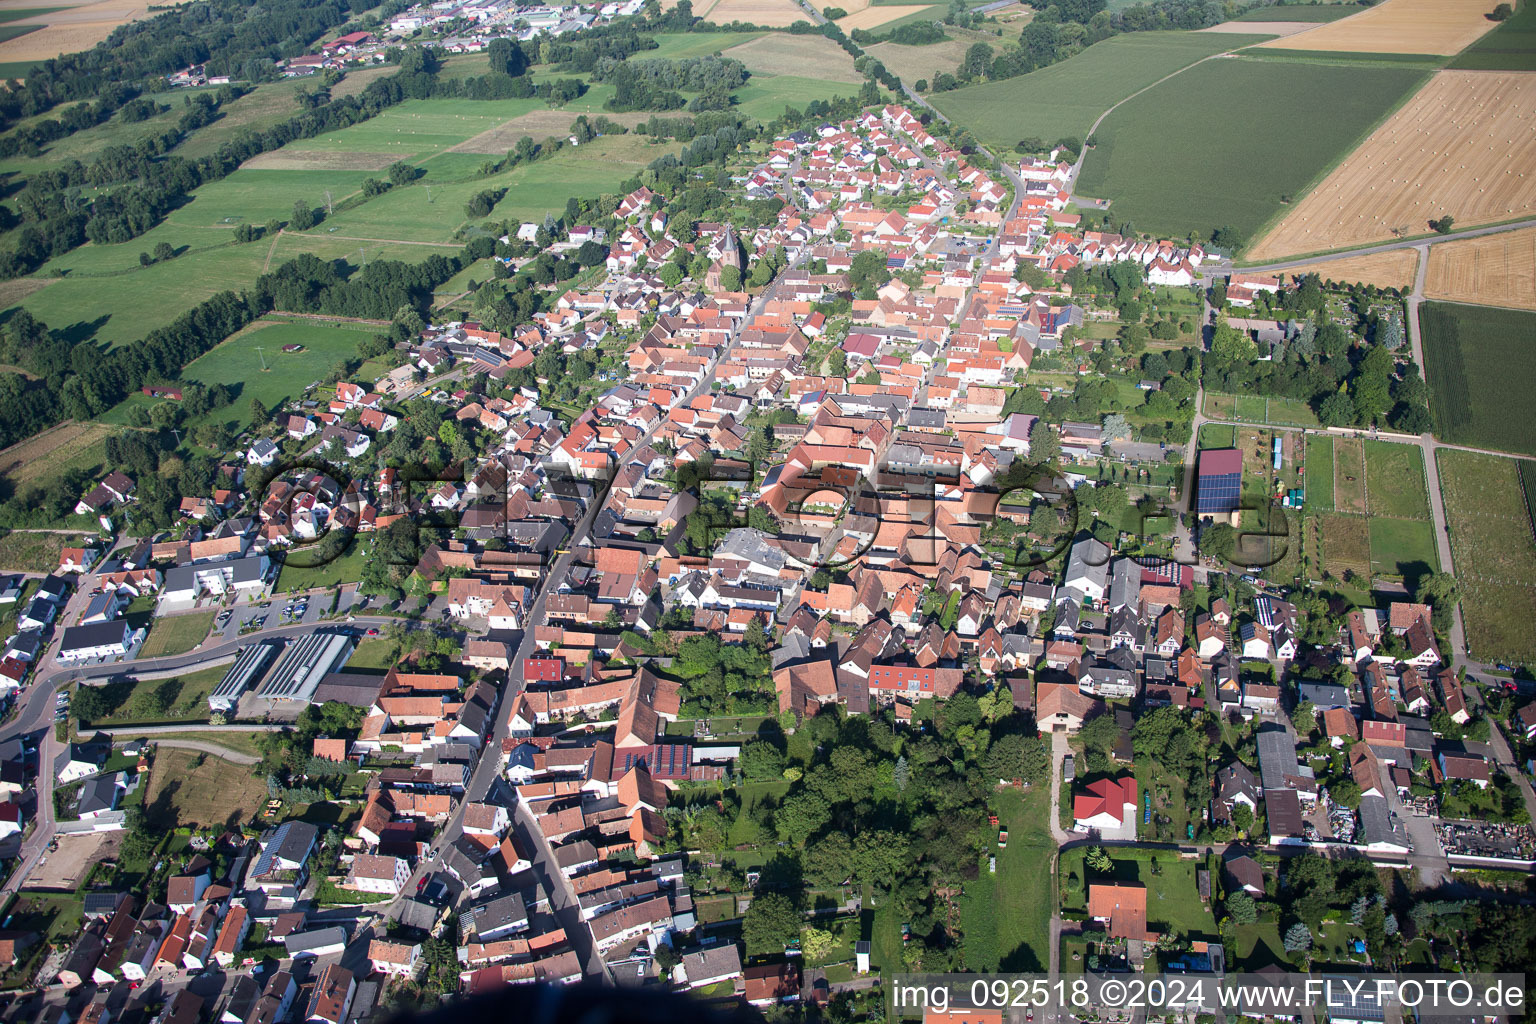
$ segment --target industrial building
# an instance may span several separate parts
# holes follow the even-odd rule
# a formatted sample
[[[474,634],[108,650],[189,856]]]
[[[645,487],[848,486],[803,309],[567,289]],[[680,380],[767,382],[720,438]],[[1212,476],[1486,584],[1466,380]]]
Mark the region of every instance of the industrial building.
[[[263,642],[249,645],[240,650],[233,665],[209,695],[208,701],[211,712],[228,714],[234,710],[241,696],[259,682],[280,648],[276,643]]]
[[[272,701],[286,700],[309,701],[322,680],[327,674],[340,669],[352,652],[354,645],[353,637],[344,633],[316,633],[290,642],[280,659],[255,692],[256,697]]]

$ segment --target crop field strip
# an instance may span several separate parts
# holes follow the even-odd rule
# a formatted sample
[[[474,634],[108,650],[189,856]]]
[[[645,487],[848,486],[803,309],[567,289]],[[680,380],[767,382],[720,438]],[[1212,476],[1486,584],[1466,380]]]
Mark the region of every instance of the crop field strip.
[[[1536,71],[1536,5],[1527,0],[1513,1],[1516,9],[1513,15],[1459,54],[1450,64],[1451,68],[1473,70],[1497,70]]]
[[[1411,289],[1417,269],[1418,255],[1416,250],[1408,248],[1331,260],[1290,268],[1281,273],[1288,279],[1314,273],[1322,280],[1348,284],[1366,284],[1381,288]]]
[[[1443,243],[1430,247],[1424,296],[1433,299],[1536,310],[1536,227]]]
[[[1536,386],[1536,349],[1531,340],[1536,334],[1536,313],[1492,307],[1426,301],[1420,308],[1420,323],[1431,412],[1436,435],[1441,441],[1536,456],[1536,422],[1523,413]]]
[[[1430,221],[1450,214],[1461,227],[1536,215],[1536,77],[1521,74],[1442,71],[1377,129],[1247,253],[1249,260],[1262,261],[1389,240],[1399,233],[1422,234]]]
[[[1485,17],[1489,7],[1483,0],[1385,0],[1380,3],[1343,19],[1320,25],[1301,35],[1270,44],[1305,50],[1423,54],[1455,54],[1489,31],[1494,24]]]
[[[1529,627],[1536,618],[1536,538],[1529,513],[1525,469],[1520,460],[1442,448],[1438,453],[1441,482],[1471,656],[1478,659],[1523,662],[1536,661],[1536,632]]]
[[[810,21],[809,17],[802,8],[791,0],[716,0],[704,15],[705,20],[718,24],[740,22],[769,27],[786,27],[796,21]]]
[[[1123,103],[1098,126],[1096,147],[1089,149],[1077,187],[1081,194],[1112,199],[1116,215],[1145,232],[1172,236],[1230,228],[1240,238],[1253,238],[1285,208],[1287,198],[1301,195],[1359,143],[1424,77],[1420,70],[1389,66],[1362,67],[1252,60],[1240,56],[1201,63]],[[1268,121],[1260,134],[1227,112],[1231,106],[1262,108],[1281,95],[1287,98],[1286,110]],[[1320,120],[1311,113],[1326,108],[1331,115]],[[1209,96],[1222,96],[1222,105],[1206,102]],[[1166,173],[1172,165],[1182,168],[1178,175]]]

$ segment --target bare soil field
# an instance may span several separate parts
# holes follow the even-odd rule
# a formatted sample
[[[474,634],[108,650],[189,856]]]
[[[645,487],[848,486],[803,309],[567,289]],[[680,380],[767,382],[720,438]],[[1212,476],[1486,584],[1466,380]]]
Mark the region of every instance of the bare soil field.
[[[448,152],[496,155],[503,155],[515,146],[519,138],[527,136],[540,140],[553,136],[565,136],[579,115],[570,111],[552,110],[539,110],[526,113],[476,135],[450,148]],[[646,113],[602,113],[603,117],[629,127],[643,122],[653,115]]]
[[[1286,49],[1339,52],[1438,54],[1455,54],[1496,26],[1484,16],[1491,9],[1484,0],[1386,0],[1378,5],[1337,21],[1314,26],[1309,31],[1258,45]]]
[[[1301,22],[1290,22],[1277,20],[1272,22],[1227,22],[1200,30],[1209,33],[1248,34],[1271,35],[1282,37],[1294,35],[1317,28],[1317,23]]]
[[[1505,306],[1536,310],[1536,227],[1431,246],[1425,284],[1425,295],[1430,298],[1477,304]]]
[[[40,61],[91,48],[108,37],[115,28],[128,22],[149,16],[148,4],[139,0],[97,0],[97,2],[81,4],[12,22],[16,25],[43,25],[42,29],[0,44],[0,62]],[[19,8],[55,5],[28,2]]]
[[[46,861],[37,865],[24,884],[29,889],[73,891],[80,883],[92,864],[115,852],[121,843],[122,832],[105,833],[62,834],[58,838],[58,848],[47,855]]]
[[[836,24],[846,32],[855,29],[872,30],[925,9],[929,5],[916,5],[888,6],[871,7],[838,20]]]
[[[291,170],[383,170],[400,158],[398,154],[391,153],[306,151],[285,148],[259,154],[241,166],[250,169]]]
[[[789,75],[809,77],[822,80],[858,84],[864,77],[854,70],[852,56],[831,40],[818,35],[798,36],[774,32],[723,51],[722,56],[739,60],[753,73],[763,75]]]
[[[1285,276],[1299,276],[1316,273],[1323,281],[1366,284],[1382,288],[1411,288],[1417,269],[1417,251],[1412,249],[1401,249],[1328,261],[1290,269],[1283,272]]]
[[[915,81],[919,79],[932,79],[936,74],[944,72],[954,74],[972,41],[959,39],[950,39],[945,42],[919,46],[910,46],[887,42],[865,48],[866,52],[878,59],[905,81]]]
[[[738,21],[767,27],[784,27],[801,20],[810,21],[809,17],[802,8],[791,0],[719,0],[710,9],[704,19],[717,24],[724,24]]]
[[[0,452],[0,474],[8,478],[18,488],[33,482],[40,476],[57,472],[82,459],[91,457],[92,448],[98,448],[114,428],[103,424],[73,422],[56,426]]]
[[[1247,254],[1251,259],[1264,260],[1391,239],[1396,231],[1414,234],[1428,231],[1428,221],[1451,215],[1459,228],[1527,216],[1536,211],[1536,74],[1441,71],[1335,169]]]

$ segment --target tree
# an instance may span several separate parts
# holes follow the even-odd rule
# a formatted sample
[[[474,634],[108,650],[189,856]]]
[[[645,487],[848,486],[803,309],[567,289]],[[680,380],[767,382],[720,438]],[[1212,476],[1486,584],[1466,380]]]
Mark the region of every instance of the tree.
[[[1054,427],[1043,419],[1037,419],[1031,427],[1029,436],[1030,444],[1030,455],[1035,462],[1042,464],[1054,463],[1060,454],[1060,438]]]
[[[781,954],[787,945],[799,938],[804,919],[789,898],[778,893],[768,892],[755,896],[743,918],[741,933],[749,956],[759,956]]]
[[[812,962],[818,962],[825,959],[836,945],[836,939],[830,931],[814,928],[806,928],[801,934],[801,947],[803,955]]]
[[[739,268],[730,265],[726,265],[721,267],[720,282],[722,290],[728,292],[740,291],[742,286],[742,274]]]
[[[1240,331],[1230,326],[1223,317],[1218,321],[1213,331],[1211,351],[1212,356],[1219,361],[1231,364],[1250,362],[1257,357],[1257,347],[1246,331]]]
[[[1286,931],[1283,941],[1284,948],[1288,952],[1305,952],[1311,948],[1313,940],[1310,928],[1303,922],[1297,921]]]
[[[1439,234],[1450,234],[1454,229],[1454,217],[1447,215],[1435,220],[1431,220],[1428,225]]]
[[[1316,727],[1316,711],[1315,704],[1309,700],[1303,700],[1296,705],[1291,717],[1296,730],[1304,736],[1312,732]]]
[[[830,831],[823,837],[807,845],[801,855],[802,870],[807,881],[814,885],[826,888],[842,884],[852,873],[853,847],[845,833],[838,831]]]
[[[741,754],[741,770],[746,778],[753,781],[765,781],[781,778],[785,764],[784,756],[773,743],[763,740],[756,740],[744,745]]]
[[[1377,346],[1371,348],[1361,360],[1351,386],[1351,392],[1358,420],[1369,423],[1382,418],[1391,405],[1390,386],[1394,358],[1385,347]]]
[[[295,201],[292,210],[289,226],[297,231],[303,231],[311,228],[317,223],[315,212],[307,202],[301,199]]]
[[[81,685],[77,687],[71,707],[71,711],[80,723],[93,723],[111,713],[112,708],[101,687]]]
[[[1318,408],[1318,417],[1321,424],[1327,427],[1347,426],[1354,423],[1356,419],[1355,403],[1347,393],[1337,391],[1329,394],[1323,399]]]
[[[1496,22],[1501,22],[1506,20],[1513,15],[1513,9],[1511,3],[1499,3],[1495,7],[1486,17],[1490,20]]]
[[[1101,874],[1109,872],[1112,868],[1112,863],[1109,856],[1101,846],[1093,846],[1085,852],[1085,865],[1090,869]]]
[[[1434,572],[1420,579],[1417,589],[1416,598],[1418,602],[1430,605],[1432,612],[1432,624],[1435,630],[1443,633],[1449,630],[1452,619],[1452,612],[1459,599],[1457,580],[1448,572]]]
[[[1257,906],[1252,896],[1244,890],[1238,890],[1228,896],[1225,900],[1225,907],[1228,915],[1234,923],[1241,925],[1254,924],[1257,919]]]
[[[1234,827],[1244,834],[1248,834],[1254,825],[1254,815],[1252,809],[1243,803],[1239,802],[1232,807],[1232,823]]]
[[[1103,417],[1103,437],[1105,441],[1113,441],[1129,439],[1132,433],[1131,427],[1123,415],[1116,413]]]

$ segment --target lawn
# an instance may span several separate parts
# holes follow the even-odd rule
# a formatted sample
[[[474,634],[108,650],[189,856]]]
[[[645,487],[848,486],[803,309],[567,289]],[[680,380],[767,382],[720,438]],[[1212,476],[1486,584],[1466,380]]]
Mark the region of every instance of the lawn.
[[[1117,219],[1134,223],[1139,231],[1160,235],[1207,234],[1224,227],[1245,241],[1258,238],[1264,226],[1319,179],[1424,79],[1423,71],[1388,67],[1351,67],[1256,61],[1240,57],[1206,62],[1128,101],[1105,120],[1096,133],[1098,145],[1087,154],[1078,187],[1081,194],[1112,199]],[[1266,109],[1261,128],[1251,119],[1228,116],[1230,107]],[[1166,173],[1174,165],[1182,169],[1179,174]]]
[[[152,658],[185,653],[198,646],[207,638],[217,612],[212,610],[155,618],[138,657]]]
[[[1404,519],[1373,515],[1369,520],[1370,546],[1373,571],[1415,580],[1439,568],[1432,523],[1427,519]]]
[[[390,640],[380,636],[361,640],[347,662],[347,671],[366,670],[386,671],[395,665],[399,656],[398,646]]]
[[[1429,507],[1422,450],[1416,445],[1367,439],[1364,443],[1369,513],[1373,516],[1385,516],[1429,520]]]
[[[1514,15],[1476,41],[1451,62],[1450,67],[1455,69],[1480,70],[1536,71],[1536,3],[1531,0],[1516,0],[1517,10]]]
[[[1085,867],[1083,847],[1062,854],[1060,871],[1064,879],[1073,873],[1084,882],[1076,895],[1062,897],[1065,909],[1086,910],[1088,885],[1106,881],[1139,882],[1147,888],[1147,923],[1155,930],[1172,927],[1189,939],[1215,936],[1215,921],[1211,912],[1199,899],[1196,871],[1205,865],[1201,859],[1183,860],[1173,850],[1137,851],[1132,848],[1108,848],[1112,858],[1109,873],[1097,873]]]
[[[1266,423],[1267,412],[1266,399],[1260,395],[1241,395],[1236,397],[1235,406],[1235,419],[1247,423]]]
[[[190,363],[183,371],[182,380],[230,384],[239,392],[230,404],[188,421],[183,430],[211,422],[221,422],[238,431],[248,425],[250,401],[255,398],[274,413],[303,394],[309,386],[324,378],[340,361],[357,357],[357,346],[371,334],[344,326],[333,326],[318,322],[286,322],[264,321],[234,336]],[[102,416],[105,422],[127,423],[129,409],[135,406],[153,406],[158,400],[135,394]],[[299,352],[282,351],[288,345],[304,346]]]
[[[1510,412],[1524,407],[1536,381],[1536,350],[1530,343],[1536,335],[1536,312],[1426,301],[1420,308],[1420,325],[1424,348],[1425,378],[1430,388],[1430,407],[1437,437],[1446,442],[1536,455],[1536,419]]]
[[[1036,136],[1048,144],[1062,137],[1084,138],[1093,122],[1110,107],[1159,80],[1206,57],[1268,37],[1189,32],[1125,33],[1095,44],[1067,60],[1023,76],[933,95],[930,101],[948,117],[970,129],[980,141],[1002,152],[1010,152],[1019,140]]]
[[[1309,509],[1321,511],[1333,510],[1334,505],[1334,441],[1332,437],[1321,435],[1313,435],[1306,438],[1306,502]]]
[[[1234,447],[1236,439],[1236,428],[1230,425],[1207,423],[1201,426],[1198,444],[1199,449],[1221,449]]]
[[[1470,653],[1478,660],[1527,664],[1536,663],[1536,635],[1529,626],[1536,618],[1536,548],[1516,460],[1448,449],[1438,451],[1439,470]]]
[[[56,895],[29,892],[19,894],[7,907],[6,927],[11,931],[38,933],[42,940],[19,952],[19,963],[0,974],[0,983],[11,989],[30,988],[31,977],[41,965],[53,942],[70,944],[80,932],[83,921],[83,905],[79,896],[72,895]]]
[[[208,754],[160,746],[156,752],[145,802],[145,813],[149,822],[158,827],[168,829],[179,826],[240,826],[250,820],[268,797],[265,781],[252,777],[251,769]]]
[[[1045,822],[1049,812],[1049,786],[1038,786],[1027,792],[1011,789],[999,791],[993,805],[1010,834],[1007,848],[990,851],[997,856],[997,874],[990,874],[984,857],[977,880],[966,883],[960,906],[966,970],[977,971],[1042,972],[1049,965],[1049,922],[1054,900],[1054,881],[1046,867],[1055,849]]]
[[[354,538],[348,549],[338,557],[322,564],[310,565],[302,564],[302,560],[308,557],[304,551],[295,551],[293,555],[294,561],[283,565],[272,593],[287,593],[318,588],[333,588],[341,584],[357,582],[361,579],[363,567],[366,561],[368,544],[363,540]]]

